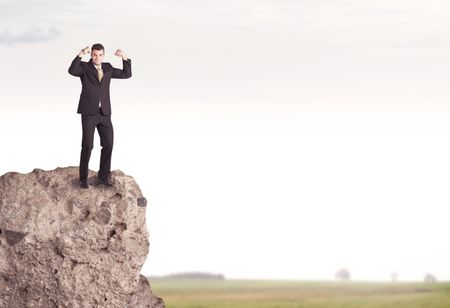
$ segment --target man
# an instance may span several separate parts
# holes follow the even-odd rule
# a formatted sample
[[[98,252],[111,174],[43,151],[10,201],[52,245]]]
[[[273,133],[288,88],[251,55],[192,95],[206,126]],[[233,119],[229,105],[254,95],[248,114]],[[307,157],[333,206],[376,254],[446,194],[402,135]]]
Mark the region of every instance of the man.
[[[111,106],[109,89],[111,78],[116,78],[125,79],[131,77],[131,59],[127,58],[126,54],[118,48],[115,55],[122,58],[123,70],[115,68],[108,62],[103,63],[104,53],[104,47],[100,44],[94,44],[91,48],[91,59],[87,62],[81,62],[83,56],[89,53],[89,47],[82,49],[72,62],[68,70],[71,75],[80,77],[82,85],[82,90],[80,96],[77,113],[81,114],[82,128],[82,146],[80,158],[79,174],[80,188],[89,188],[88,181],[88,166],[94,139],[95,126],[100,136],[100,143],[102,147],[100,161],[100,168],[98,172],[98,183],[107,186],[111,186],[109,179],[111,160],[113,145],[113,128],[111,120]]]

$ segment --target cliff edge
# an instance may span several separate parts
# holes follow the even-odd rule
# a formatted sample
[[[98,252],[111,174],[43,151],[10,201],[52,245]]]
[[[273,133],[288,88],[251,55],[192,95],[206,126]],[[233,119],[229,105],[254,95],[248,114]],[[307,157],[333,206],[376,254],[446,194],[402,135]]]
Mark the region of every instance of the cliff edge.
[[[88,189],[80,189],[78,179],[78,167],[62,167],[47,171],[36,169],[27,174],[8,172],[0,177],[0,307],[131,307],[161,308],[165,306],[163,300],[152,293],[149,281],[139,273],[149,251],[149,236],[146,225],[145,216],[147,202],[135,180],[119,170],[113,171],[110,176],[112,186],[92,186]],[[97,173],[89,171],[91,178]]]

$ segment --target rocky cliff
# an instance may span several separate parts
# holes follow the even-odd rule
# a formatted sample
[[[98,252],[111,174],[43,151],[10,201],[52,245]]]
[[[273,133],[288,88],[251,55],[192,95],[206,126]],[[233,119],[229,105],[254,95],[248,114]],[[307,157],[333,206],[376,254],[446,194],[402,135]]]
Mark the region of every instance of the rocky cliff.
[[[152,293],[149,281],[139,273],[149,251],[149,236],[146,225],[145,216],[147,202],[134,179],[118,170],[112,172],[110,178],[113,186],[98,186],[93,183],[96,173],[91,170],[89,182],[94,185],[87,189],[80,189],[78,179],[78,167],[68,167],[47,171],[36,169],[27,174],[8,172],[0,177],[0,307],[146,307],[157,308],[164,307],[164,301]]]

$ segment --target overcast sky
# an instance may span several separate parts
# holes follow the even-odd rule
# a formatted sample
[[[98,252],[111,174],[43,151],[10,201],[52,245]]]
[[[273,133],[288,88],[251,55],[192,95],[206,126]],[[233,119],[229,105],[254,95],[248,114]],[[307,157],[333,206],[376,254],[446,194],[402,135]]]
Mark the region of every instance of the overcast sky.
[[[49,170],[66,166],[78,166],[81,147],[81,118],[76,112],[81,85],[79,80],[66,72],[71,61],[82,48],[100,42],[106,47],[105,61],[121,69],[121,59],[113,55],[116,49],[124,49],[133,64],[133,78],[111,81],[112,123],[116,134],[111,166],[134,177],[148,200],[147,221],[150,237],[150,253],[142,271],[149,276],[184,271],[208,271],[222,273],[231,278],[332,279],[337,269],[347,267],[355,279],[387,280],[391,272],[397,272],[400,280],[421,280],[428,271],[441,280],[450,280],[449,214],[450,198],[450,2],[441,0],[422,1],[384,0],[370,1],[294,0],[163,1],[135,0],[124,2],[70,0],[22,1],[0,0],[0,52],[2,63],[0,78],[0,135],[3,145],[0,154],[0,175],[10,171],[29,173],[35,168]],[[99,171],[100,142],[97,131],[89,169]]]

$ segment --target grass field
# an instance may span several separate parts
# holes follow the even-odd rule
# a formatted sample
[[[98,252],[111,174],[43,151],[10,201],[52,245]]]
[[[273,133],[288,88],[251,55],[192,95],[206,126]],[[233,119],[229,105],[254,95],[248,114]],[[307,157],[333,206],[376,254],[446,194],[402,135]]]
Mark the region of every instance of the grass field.
[[[175,279],[151,279],[151,287],[156,295],[163,298],[167,308],[203,308],[207,307],[222,308],[247,308],[251,307],[272,308],[323,308],[327,307],[334,308],[450,308],[450,282],[432,284],[416,283],[338,282],[285,281],[245,280],[223,280]]]

